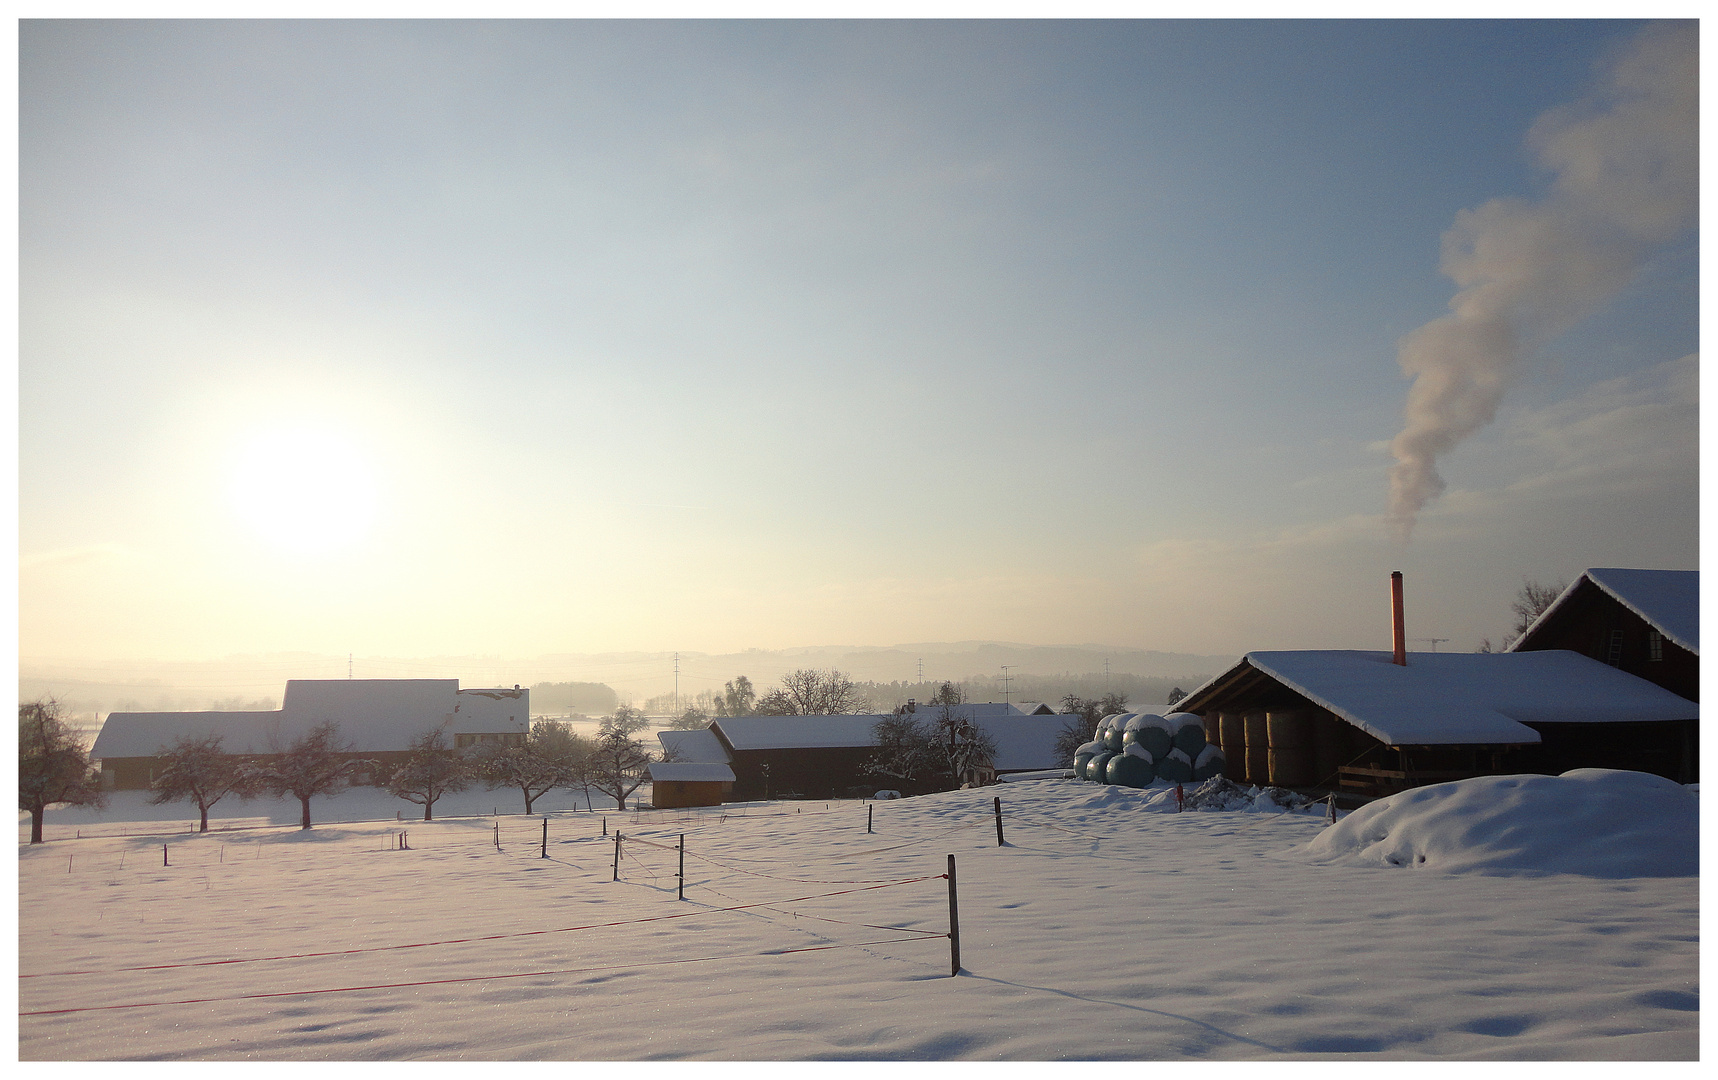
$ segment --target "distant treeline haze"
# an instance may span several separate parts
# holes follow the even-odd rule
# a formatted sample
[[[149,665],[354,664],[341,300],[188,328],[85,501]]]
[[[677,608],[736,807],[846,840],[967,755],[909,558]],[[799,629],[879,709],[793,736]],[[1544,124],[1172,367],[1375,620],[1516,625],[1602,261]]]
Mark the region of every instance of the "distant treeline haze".
[[[1111,693],[1125,694],[1130,708],[1135,711],[1161,711],[1173,690],[1188,691],[1206,680],[1206,673],[1171,678],[1100,672],[1080,675],[1070,674],[1049,675],[1011,674],[1007,681],[1007,700],[1011,702],[1046,702],[1061,712],[1063,698],[1070,694],[1093,701]],[[870,702],[871,712],[889,713],[909,701],[928,702],[943,683],[939,680],[885,682],[856,680],[855,684]],[[708,716],[716,715],[715,694],[710,691],[682,694],[677,701],[671,693],[648,698],[642,708],[647,715],[675,715],[693,707]],[[999,702],[1005,700],[1002,676],[976,675],[952,682],[965,691],[966,700],[976,702]],[[548,711],[539,706],[533,687],[533,711]],[[766,693],[770,686],[760,684],[758,691]]]
[[[591,716],[605,715],[613,712],[619,703],[619,698],[615,690],[603,683],[580,682],[543,682],[530,686],[530,706],[533,713],[541,715],[566,715],[579,714]]]

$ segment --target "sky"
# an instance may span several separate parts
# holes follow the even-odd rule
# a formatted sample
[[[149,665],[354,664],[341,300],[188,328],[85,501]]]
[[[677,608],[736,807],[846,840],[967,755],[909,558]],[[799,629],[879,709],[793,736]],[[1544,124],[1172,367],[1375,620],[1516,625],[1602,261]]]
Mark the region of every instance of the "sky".
[[[19,649],[21,660],[177,660],[294,650],[404,656],[769,648],[981,639],[1236,654],[1259,648],[1389,648],[1388,574],[1403,570],[1412,648],[1471,649],[1504,636],[1521,582],[1571,580],[1586,566],[1698,567],[1698,302],[1689,25],[1596,20],[1464,22],[94,22],[20,25]]]

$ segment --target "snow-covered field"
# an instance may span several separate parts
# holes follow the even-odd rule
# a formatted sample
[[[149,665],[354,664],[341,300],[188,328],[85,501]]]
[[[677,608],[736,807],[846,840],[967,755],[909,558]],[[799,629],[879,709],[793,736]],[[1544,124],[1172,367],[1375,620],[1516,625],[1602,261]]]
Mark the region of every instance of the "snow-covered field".
[[[1695,1059],[1698,1054],[1698,878],[1476,873],[1339,858],[1341,845],[1304,850],[1325,828],[1322,814],[1245,810],[1176,813],[1172,793],[1049,779],[891,802],[781,803],[606,815],[626,835],[617,883],[600,813],[551,812],[547,860],[540,857],[543,820],[512,813],[504,792],[475,792],[438,808],[437,822],[395,822],[392,799],[362,791],[318,804],[315,830],[262,825],[296,820],[296,806],[221,805],[245,829],[188,836],[182,807],[150,808],[128,793],[104,813],[50,811],[47,844],[20,847],[19,1055],[23,1059],[908,1059]],[[962,975],[949,978],[947,854],[957,857]],[[686,899],[676,899],[676,837],[686,836]],[[991,798],[1002,798],[1007,846],[997,847]]]

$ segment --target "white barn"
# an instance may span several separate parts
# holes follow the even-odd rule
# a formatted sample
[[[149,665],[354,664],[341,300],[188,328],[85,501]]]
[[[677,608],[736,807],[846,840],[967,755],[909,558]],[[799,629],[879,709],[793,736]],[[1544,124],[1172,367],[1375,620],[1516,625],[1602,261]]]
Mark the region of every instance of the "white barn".
[[[449,746],[464,747],[486,742],[522,743],[529,729],[529,690],[520,687],[460,689],[457,679],[350,680],[288,680],[281,710],[254,712],[116,712],[109,715],[90,752],[100,763],[104,787],[112,789],[146,789],[160,765],[159,752],[181,738],[220,734],[225,752],[259,760],[280,753],[322,722],[334,721],[353,756],[387,762],[404,754],[414,740],[436,729],[445,733]]]

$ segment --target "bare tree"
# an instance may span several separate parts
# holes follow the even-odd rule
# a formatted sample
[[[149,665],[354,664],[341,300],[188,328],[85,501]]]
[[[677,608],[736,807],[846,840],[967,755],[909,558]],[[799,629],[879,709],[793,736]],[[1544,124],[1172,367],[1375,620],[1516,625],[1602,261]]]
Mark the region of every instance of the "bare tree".
[[[483,750],[478,762],[479,770],[491,787],[515,787],[521,790],[527,815],[532,813],[535,800],[557,787],[570,787],[579,781],[579,761],[590,754],[589,744],[560,721],[538,721],[532,728],[524,744]]]
[[[1567,583],[1560,580],[1554,585],[1548,586],[1526,579],[1511,604],[1511,610],[1515,617],[1510,640],[1518,639],[1532,624],[1567,589]]]
[[[980,768],[989,768],[994,764],[997,748],[993,737],[979,725],[968,710],[964,709],[965,693],[946,681],[933,697],[936,719],[936,739],[954,786],[971,781]]]
[[[916,789],[919,782],[937,769],[939,762],[938,746],[930,728],[902,706],[873,726],[875,750],[865,766],[871,774],[898,782],[905,787]]]
[[[148,801],[153,805],[182,801],[195,802],[200,812],[199,832],[208,832],[208,810],[230,793],[248,801],[260,790],[261,779],[256,768],[238,758],[223,752],[221,734],[204,736],[183,736],[167,747],[158,749],[157,755],[166,761],[165,768],[150,782],[153,793]]]
[[[350,745],[340,742],[337,722],[325,721],[294,742],[271,763],[258,770],[262,786],[277,796],[292,795],[300,800],[302,808],[301,829],[311,829],[310,799],[318,795],[334,795],[345,789],[355,774],[376,763],[350,758]]]
[[[711,720],[710,714],[701,707],[694,705],[688,707],[680,716],[671,721],[666,725],[669,729],[684,730],[695,730],[708,727]]]
[[[1057,760],[1071,762],[1078,747],[1093,740],[1098,723],[1105,717],[1126,711],[1127,693],[1111,693],[1095,699],[1085,699],[1073,694],[1066,695],[1062,700],[1062,713],[1070,717],[1056,737],[1054,748]]]
[[[644,781],[646,768],[653,759],[641,741],[633,737],[634,728],[625,727],[611,717],[603,720],[589,760],[589,785],[615,799],[620,810],[625,810],[625,801]]]
[[[106,797],[100,786],[99,777],[93,775],[87,749],[63,719],[58,701],[49,698],[19,705],[19,807],[31,813],[31,844],[41,843],[45,810],[49,805],[64,804],[100,807],[105,805]]]
[[[835,715],[864,713],[871,707],[867,698],[850,677],[836,670],[799,669],[783,676],[781,687],[773,689],[757,700],[757,712],[761,715]]]
[[[395,796],[424,806],[424,821],[431,821],[434,802],[447,793],[463,791],[469,786],[475,772],[473,765],[463,754],[447,746],[444,732],[438,728],[425,733],[413,741],[404,762],[394,770],[387,783],[387,790]]]

